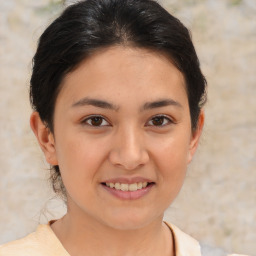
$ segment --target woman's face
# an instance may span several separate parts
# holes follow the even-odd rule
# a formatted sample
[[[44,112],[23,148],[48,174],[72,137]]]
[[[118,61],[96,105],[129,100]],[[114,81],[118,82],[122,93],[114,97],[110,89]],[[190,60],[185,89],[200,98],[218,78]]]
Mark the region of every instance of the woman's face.
[[[183,75],[177,69],[167,58],[151,51],[135,48],[113,47],[99,52],[84,61],[77,69],[66,76],[56,102],[54,117],[54,137],[50,133],[51,150],[44,150],[49,163],[53,165],[59,165],[63,181],[67,191],[69,212],[117,229],[132,229],[141,227],[158,219],[162,218],[164,212],[177,195],[183,183],[187,167],[195,151],[203,122],[203,113],[200,117],[199,130],[192,134],[189,108]]]

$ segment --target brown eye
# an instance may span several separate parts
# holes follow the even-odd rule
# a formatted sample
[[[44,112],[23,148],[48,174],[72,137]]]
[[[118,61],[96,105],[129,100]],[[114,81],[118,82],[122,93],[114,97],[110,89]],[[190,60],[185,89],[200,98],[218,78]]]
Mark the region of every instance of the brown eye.
[[[95,117],[91,118],[91,125],[96,126],[100,126],[102,124],[103,118],[101,117]]]
[[[152,119],[152,124],[156,126],[160,126],[163,125],[164,121],[164,117],[156,117]]]
[[[95,127],[99,126],[97,127],[103,126],[107,126],[110,124],[101,116],[92,116],[88,118],[83,121],[83,123],[88,125],[91,126],[97,126]]]
[[[165,116],[163,116],[159,115],[161,116],[156,116],[151,119],[148,123],[149,126],[164,126],[169,124],[172,123],[171,119]]]

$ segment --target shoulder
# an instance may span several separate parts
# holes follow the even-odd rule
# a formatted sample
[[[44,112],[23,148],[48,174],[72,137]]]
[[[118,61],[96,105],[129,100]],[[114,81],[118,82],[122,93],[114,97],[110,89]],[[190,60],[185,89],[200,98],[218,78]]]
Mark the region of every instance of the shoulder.
[[[5,245],[0,245],[0,256],[38,256],[53,256],[57,255],[64,256],[70,256],[66,252],[57,238],[51,229],[49,225],[39,225],[36,231],[21,239],[4,244]]]
[[[14,241],[10,242],[0,246],[0,256],[8,256],[15,255],[19,256],[28,255],[34,253],[35,250],[40,251],[41,248],[38,247],[40,247],[36,238],[36,236],[35,231],[27,236],[21,239]]]
[[[173,234],[175,247],[177,256],[248,256],[250,255],[230,254],[227,253],[222,250],[223,249],[211,247],[203,244],[201,244],[196,240],[190,236],[179,229],[179,228],[172,224],[168,223],[166,223],[169,227],[171,230]]]
[[[248,255],[234,254],[230,254],[219,248],[209,246],[204,244],[200,244],[201,248],[201,250],[202,256],[250,256]]]
[[[167,225],[170,229],[173,235],[175,250],[177,256],[201,256],[201,251],[199,242],[197,241],[193,238],[179,229],[179,228],[172,224],[168,223],[166,223]]]

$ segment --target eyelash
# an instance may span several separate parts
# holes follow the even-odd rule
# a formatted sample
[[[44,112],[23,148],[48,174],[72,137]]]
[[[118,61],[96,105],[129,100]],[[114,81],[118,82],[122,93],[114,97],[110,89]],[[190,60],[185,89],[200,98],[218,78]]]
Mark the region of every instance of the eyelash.
[[[146,126],[151,126],[160,127],[158,128],[164,127],[170,124],[173,124],[174,122],[171,118],[165,115],[155,115],[157,116],[153,116],[147,123],[152,122],[153,120],[158,118],[159,119],[163,119],[167,122],[161,125],[157,125],[151,124],[153,125],[148,125]]]
[[[90,116],[83,120],[82,123],[83,124],[94,127],[110,126],[109,122],[104,117],[100,115],[92,115],[94,116]],[[101,125],[101,124],[97,126],[98,125],[93,125],[88,123],[89,120],[93,121],[92,120],[96,118],[100,118],[102,121],[107,123],[107,125]]]
[[[106,118],[100,115],[93,115],[88,117],[81,122],[83,124],[94,127],[98,127],[111,126],[109,122],[106,119]],[[164,119],[165,124],[155,125],[153,124],[149,125],[145,125],[148,126],[153,126],[158,127],[160,128],[170,124],[173,124],[174,122],[171,118],[165,115],[155,115],[157,116],[153,116],[147,123],[151,122],[155,119]],[[101,122],[100,125],[94,125],[90,122],[89,124],[88,121],[91,120],[91,121],[96,118],[101,118],[99,119],[103,122],[104,122],[108,123],[103,125],[102,124]]]

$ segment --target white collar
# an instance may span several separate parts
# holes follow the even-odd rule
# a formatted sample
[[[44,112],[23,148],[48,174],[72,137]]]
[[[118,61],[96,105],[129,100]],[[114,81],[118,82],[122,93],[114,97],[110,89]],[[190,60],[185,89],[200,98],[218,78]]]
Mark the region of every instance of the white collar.
[[[171,230],[173,234],[174,238],[174,242],[176,255],[174,256],[202,256],[201,254],[201,250],[199,242],[179,229],[175,225],[168,223],[165,222]]]

